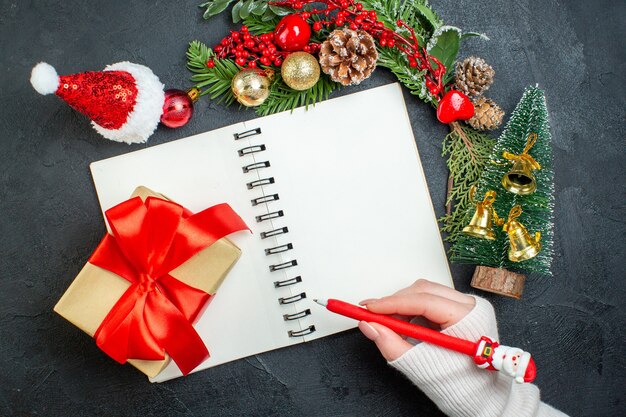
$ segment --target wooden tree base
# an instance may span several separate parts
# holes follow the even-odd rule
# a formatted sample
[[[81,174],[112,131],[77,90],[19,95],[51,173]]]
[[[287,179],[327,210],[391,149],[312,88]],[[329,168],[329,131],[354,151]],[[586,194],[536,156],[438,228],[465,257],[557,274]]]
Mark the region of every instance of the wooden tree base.
[[[526,277],[525,275],[512,272],[505,269],[482,266],[477,266],[473,275],[471,286],[478,289],[499,294],[517,299],[521,298]]]

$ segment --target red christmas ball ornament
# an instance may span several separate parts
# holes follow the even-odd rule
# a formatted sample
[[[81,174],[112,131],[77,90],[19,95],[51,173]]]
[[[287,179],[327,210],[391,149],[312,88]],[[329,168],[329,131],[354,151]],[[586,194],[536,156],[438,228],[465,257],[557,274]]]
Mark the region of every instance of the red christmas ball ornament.
[[[437,117],[440,122],[447,124],[459,120],[468,120],[474,116],[474,105],[468,96],[456,90],[449,90],[438,104],[437,111]]]
[[[170,128],[177,128],[183,126],[189,121],[193,114],[194,101],[198,99],[199,91],[196,87],[186,91],[175,89],[169,89],[165,91],[165,98],[163,106],[163,111],[160,119],[161,123]]]
[[[299,14],[290,14],[282,18],[276,27],[274,33],[274,43],[282,49],[289,52],[300,51],[308,44],[311,34],[311,29],[308,23]]]

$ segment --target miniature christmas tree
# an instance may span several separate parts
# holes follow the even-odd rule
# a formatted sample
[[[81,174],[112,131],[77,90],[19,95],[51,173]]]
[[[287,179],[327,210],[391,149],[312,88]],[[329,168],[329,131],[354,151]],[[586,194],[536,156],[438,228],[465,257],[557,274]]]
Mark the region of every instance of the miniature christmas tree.
[[[469,208],[465,216],[465,229],[451,249],[451,258],[453,262],[478,264],[472,282],[474,287],[518,298],[521,296],[525,276],[514,272],[551,274],[550,270],[553,254],[553,222],[554,192],[551,150],[551,138],[544,92],[536,87],[528,87],[513,113],[505,129],[494,147],[489,160],[477,183],[474,198],[477,202]]]

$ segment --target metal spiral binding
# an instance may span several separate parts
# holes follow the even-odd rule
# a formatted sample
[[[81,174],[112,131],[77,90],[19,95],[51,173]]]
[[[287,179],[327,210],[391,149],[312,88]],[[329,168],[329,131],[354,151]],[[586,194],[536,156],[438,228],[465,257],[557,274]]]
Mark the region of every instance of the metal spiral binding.
[[[288,304],[290,304],[301,300],[306,298],[306,294],[307,293],[303,292],[302,293],[294,295],[295,296],[286,297],[282,297],[278,299],[279,304],[283,305]]]
[[[266,148],[264,144],[260,145],[255,145],[243,148],[238,151],[239,156],[249,155],[250,154],[263,151],[267,149]]]
[[[268,177],[270,178],[266,178],[258,180],[253,181],[246,184],[248,189],[252,189],[258,186],[273,184],[274,182],[274,178],[272,177]]]
[[[287,321],[296,320],[304,317],[311,314],[311,309],[307,309],[300,312],[292,314],[287,314],[283,315],[284,320]]]
[[[265,232],[261,232],[260,235],[262,239],[275,236],[278,235],[288,233],[288,228],[286,227],[281,227],[281,228]]]
[[[268,255],[280,253],[293,249],[293,247],[292,243],[287,244],[265,249],[266,256],[267,255]]]
[[[239,133],[234,134],[235,141],[236,140],[238,140],[246,138],[252,136],[257,135],[261,133],[261,129],[260,128],[257,128]]]
[[[270,271],[273,272],[293,267],[298,265],[297,260],[294,259],[283,263],[272,265],[269,266]]]
[[[255,218],[257,222],[261,222],[272,219],[285,216],[282,210],[278,211],[269,213],[263,215],[257,216]]]
[[[261,162],[256,162],[252,164],[242,167],[244,173],[248,173],[253,170],[269,167],[270,165],[269,161],[265,161]]]
[[[296,276],[296,277],[285,280],[279,281],[275,281],[274,284],[275,287],[278,288],[287,286],[302,282],[302,280],[301,276]]]
[[[240,157],[252,155],[254,159],[256,154],[266,150],[265,144],[245,146],[237,151]],[[276,183],[274,177],[267,177],[246,183],[247,188],[251,190],[260,187]],[[293,249],[293,243],[285,244],[264,249],[267,256],[283,253]],[[291,297],[279,297],[278,301],[280,305],[286,305],[298,302],[308,297],[304,291]],[[254,217],[259,223],[285,216],[284,212],[281,209]],[[270,167],[270,161],[266,161],[255,162],[242,167],[243,172],[247,174],[253,171],[265,168]],[[279,194],[270,194],[254,198],[250,202],[254,206],[279,200]],[[302,276],[296,276],[292,278],[276,281],[273,283],[275,288],[281,288],[297,284],[302,282]],[[296,258],[286,262],[270,265],[268,269],[272,272],[284,270],[298,265]],[[282,227],[275,229],[259,233],[262,240],[264,239],[288,233],[289,229],[286,227]],[[291,321],[303,318],[311,314],[311,309],[305,309],[292,314],[284,314],[282,318],[286,321]],[[311,325],[306,328],[301,330],[292,330],[288,331],[289,337],[302,337],[310,334],[316,331],[315,326]],[[262,134],[260,128],[255,128],[239,133],[234,134],[234,139],[239,140]]]
[[[279,200],[279,195],[277,194],[271,194],[273,195],[269,195],[256,198],[251,200],[252,205],[255,206],[262,203],[267,203],[267,202]]]
[[[293,330],[288,331],[288,335],[291,337],[302,337],[311,334],[316,331],[315,325],[311,325],[307,328],[299,331],[291,331]]]

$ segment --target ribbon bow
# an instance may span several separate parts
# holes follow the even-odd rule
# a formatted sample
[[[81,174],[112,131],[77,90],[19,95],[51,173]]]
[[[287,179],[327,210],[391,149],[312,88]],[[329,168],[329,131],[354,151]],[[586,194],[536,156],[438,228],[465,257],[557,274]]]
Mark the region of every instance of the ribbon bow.
[[[520,205],[516,205],[511,208],[511,209],[509,213],[508,218],[506,222],[503,227],[503,231],[508,231],[509,227],[510,227],[512,222],[522,214],[522,209]]]
[[[529,135],[524,149],[521,154],[515,154],[504,151],[502,155],[507,159],[514,162],[521,160],[526,161],[532,168],[537,170],[541,169],[541,165],[529,154],[528,155],[529,150],[533,147],[536,142],[538,135],[534,132]]]
[[[499,217],[493,206],[494,201],[495,203],[497,193],[492,190],[488,190],[485,194],[484,198],[482,202],[475,202],[476,185],[472,185],[470,189],[470,201],[478,207],[480,204],[485,210],[490,210],[495,224],[499,226],[503,224],[504,220]]]
[[[107,234],[88,261],[93,264],[117,274],[132,283],[107,315],[94,335],[98,346],[119,363],[124,363],[129,359],[162,360],[166,351],[184,374],[188,374],[209,356],[208,350],[191,324],[212,295],[188,285],[171,276],[169,272],[203,249],[232,232],[249,229],[228,204],[218,204],[194,215],[176,203],[149,196],[144,203],[138,196],[107,210],[105,214],[113,234]]]

